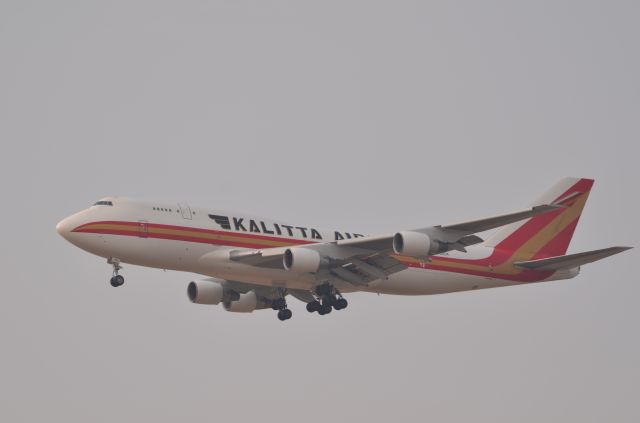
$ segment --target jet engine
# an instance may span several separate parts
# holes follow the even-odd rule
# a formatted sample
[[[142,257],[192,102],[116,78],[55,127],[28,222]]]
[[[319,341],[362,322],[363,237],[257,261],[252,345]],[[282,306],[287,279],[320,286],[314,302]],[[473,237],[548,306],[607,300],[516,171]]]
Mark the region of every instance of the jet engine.
[[[314,273],[318,271],[322,260],[320,254],[314,250],[303,248],[289,248],[284,252],[283,259],[283,265],[286,270],[295,272],[306,273]]]
[[[188,297],[191,302],[199,304],[218,304],[223,300],[224,292],[224,288],[220,283],[212,281],[202,280],[204,281],[193,281],[189,283],[187,290]]]
[[[395,233],[393,240],[393,249],[396,254],[412,257],[421,258],[425,258],[437,253],[439,249],[439,245],[438,241],[433,240],[426,234],[418,232],[406,231]]]
[[[249,313],[253,312],[258,307],[259,303],[257,295],[254,291],[250,291],[247,293],[240,294],[239,299],[235,301],[223,303],[225,310],[232,312]]]

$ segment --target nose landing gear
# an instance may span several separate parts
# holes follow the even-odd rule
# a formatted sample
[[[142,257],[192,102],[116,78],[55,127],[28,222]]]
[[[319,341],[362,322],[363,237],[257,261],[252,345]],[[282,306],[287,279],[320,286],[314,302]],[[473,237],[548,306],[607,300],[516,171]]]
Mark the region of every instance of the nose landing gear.
[[[113,275],[110,280],[111,286],[116,287],[122,286],[124,284],[125,280],[123,276],[119,275],[119,271],[123,268],[120,265],[120,259],[110,258],[107,262],[113,266]]]

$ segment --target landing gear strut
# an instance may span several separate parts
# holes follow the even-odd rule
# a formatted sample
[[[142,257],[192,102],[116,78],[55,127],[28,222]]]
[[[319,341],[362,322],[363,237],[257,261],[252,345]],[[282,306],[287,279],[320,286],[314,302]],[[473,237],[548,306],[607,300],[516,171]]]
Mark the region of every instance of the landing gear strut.
[[[328,283],[324,283],[324,284],[317,286],[314,291],[316,299],[308,303],[306,307],[308,312],[312,313],[317,311],[321,315],[325,315],[329,313],[334,309],[339,310],[345,309],[348,305],[347,301],[336,288]]]
[[[111,286],[116,287],[122,286],[124,284],[125,280],[123,276],[119,275],[119,271],[123,268],[120,265],[120,260],[113,258],[108,259],[108,263],[113,266],[113,275],[110,280]]]
[[[272,301],[272,305],[271,306],[273,310],[278,310],[277,316],[280,321],[284,321],[289,319],[292,317],[292,313],[290,309],[288,309],[285,297],[284,298],[285,293],[281,293],[282,296]]]

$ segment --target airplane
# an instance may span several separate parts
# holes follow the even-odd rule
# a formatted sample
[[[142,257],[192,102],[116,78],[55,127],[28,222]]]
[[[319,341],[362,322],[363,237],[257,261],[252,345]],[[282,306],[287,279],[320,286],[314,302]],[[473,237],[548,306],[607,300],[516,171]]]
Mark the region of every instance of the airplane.
[[[429,295],[567,279],[577,276],[581,266],[633,248],[620,246],[572,254],[565,254],[594,182],[585,178],[564,178],[551,187],[527,209],[472,221],[400,231],[390,234],[367,236],[355,233],[286,224],[281,221],[205,208],[194,208],[184,203],[157,202],[117,197],[105,197],[88,208],[59,221],[56,228],[58,233],[72,244],[90,253],[107,259],[113,270],[110,282],[113,287],[123,286],[124,278],[120,273],[123,263],[200,274],[205,278],[189,282],[187,288],[188,299],[194,304],[221,305],[228,311],[246,313],[262,309],[274,309],[279,320],[284,321],[293,317],[287,302],[288,295],[306,303],[307,312],[323,315],[346,308],[348,303],[343,294],[361,291],[382,294],[411,295]],[[499,230],[485,240],[476,234],[493,229]]]

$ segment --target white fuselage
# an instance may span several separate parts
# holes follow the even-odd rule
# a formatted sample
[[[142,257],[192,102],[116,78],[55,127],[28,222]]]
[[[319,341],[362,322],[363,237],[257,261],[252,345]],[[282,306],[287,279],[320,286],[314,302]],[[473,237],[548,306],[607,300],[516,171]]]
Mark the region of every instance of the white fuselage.
[[[191,272],[222,279],[259,285],[308,290],[320,282],[313,273],[294,273],[283,269],[258,267],[229,260],[229,252],[235,250],[247,250],[333,241],[337,239],[346,239],[363,235],[337,231],[330,231],[304,226],[296,226],[273,220],[239,214],[180,205],[113,197],[101,201],[109,204],[95,205],[63,220],[57,226],[58,232],[76,246],[98,256],[117,259],[124,263],[156,268]],[[494,254],[493,248],[480,245],[469,248],[468,253],[452,252],[432,257],[446,264],[453,260],[457,264],[449,269],[417,261],[407,269],[391,275],[388,279],[375,281],[367,286],[358,286],[344,282],[337,282],[335,286],[343,292],[363,291],[404,295],[420,295],[453,292],[575,277],[577,271],[555,273],[536,280],[519,280],[515,277],[506,277],[491,274],[491,266],[461,272],[456,269],[466,263],[482,263]]]

